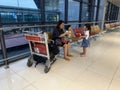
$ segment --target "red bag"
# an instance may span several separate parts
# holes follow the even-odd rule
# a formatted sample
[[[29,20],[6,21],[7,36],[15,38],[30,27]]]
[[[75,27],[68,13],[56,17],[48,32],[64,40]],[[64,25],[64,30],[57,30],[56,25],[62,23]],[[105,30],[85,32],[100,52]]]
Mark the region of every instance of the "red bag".
[[[61,40],[62,43],[67,44],[68,44],[69,41],[65,40]]]

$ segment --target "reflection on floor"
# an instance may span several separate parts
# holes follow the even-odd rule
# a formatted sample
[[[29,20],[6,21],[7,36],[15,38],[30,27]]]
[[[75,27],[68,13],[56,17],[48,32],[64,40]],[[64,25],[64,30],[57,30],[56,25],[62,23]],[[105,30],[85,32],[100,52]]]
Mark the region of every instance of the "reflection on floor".
[[[104,35],[104,36],[97,39],[96,41],[92,40],[91,42],[91,46],[92,47],[88,48],[88,52],[87,57],[80,57],[79,53],[81,52],[82,48],[78,46],[71,48],[72,53],[75,57],[72,57],[70,61],[65,61],[62,57],[58,57],[58,60],[53,64],[51,69],[49,73],[45,74],[44,71],[44,65],[38,65],[35,69],[33,65],[33,67],[29,68],[26,66],[27,58],[17,62],[10,64],[10,68],[6,70],[2,66],[0,69],[0,90],[120,90],[120,53],[120,33],[118,32],[114,32],[112,33],[108,33]]]

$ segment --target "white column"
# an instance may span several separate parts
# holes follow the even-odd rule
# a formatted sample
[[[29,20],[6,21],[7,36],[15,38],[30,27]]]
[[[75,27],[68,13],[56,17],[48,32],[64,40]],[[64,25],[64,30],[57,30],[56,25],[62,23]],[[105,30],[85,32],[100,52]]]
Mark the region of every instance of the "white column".
[[[99,13],[99,21],[101,21],[100,26],[100,27],[103,31],[104,27],[105,17],[106,10],[106,6],[107,0],[100,0],[100,4]]]

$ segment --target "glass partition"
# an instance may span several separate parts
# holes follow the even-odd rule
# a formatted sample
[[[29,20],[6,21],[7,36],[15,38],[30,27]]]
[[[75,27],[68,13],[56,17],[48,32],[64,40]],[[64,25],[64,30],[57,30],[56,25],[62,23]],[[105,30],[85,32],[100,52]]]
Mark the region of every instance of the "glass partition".
[[[79,11],[80,3],[81,2],[77,2],[72,0],[67,0],[69,1],[68,6],[68,21],[79,21],[79,15],[80,9]]]
[[[82,15],[81,20],[84,21],[89,21],[89,13],[90,15],[89,9],[89,5],[88,4],[84,4],[83,2],[82,9]]]

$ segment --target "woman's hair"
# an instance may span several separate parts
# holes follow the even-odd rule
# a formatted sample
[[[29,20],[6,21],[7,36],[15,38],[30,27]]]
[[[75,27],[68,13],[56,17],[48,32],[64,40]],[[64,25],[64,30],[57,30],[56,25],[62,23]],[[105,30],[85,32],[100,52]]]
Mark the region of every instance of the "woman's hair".
[[[69,28],[70,26],[71,28],[71,25],[67,25],[65,29],[68,30]]]
[[[62,20],[60,20],[57,24],[56,28],[59,29],[60,29],[60,25],[65,22]]]
[[[85,25],[87,29],[87,30],[91,31],[91,25],[89,24],[85,24]]]

